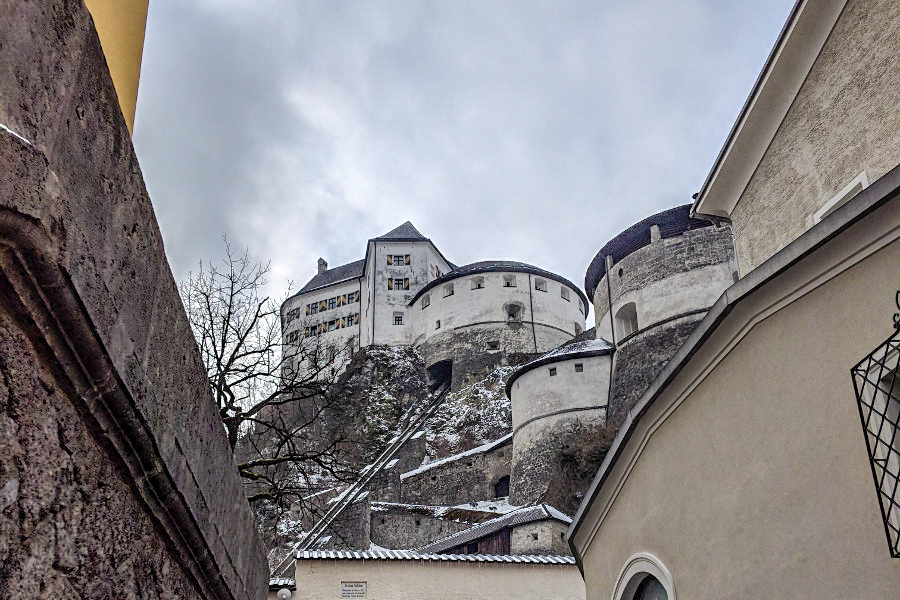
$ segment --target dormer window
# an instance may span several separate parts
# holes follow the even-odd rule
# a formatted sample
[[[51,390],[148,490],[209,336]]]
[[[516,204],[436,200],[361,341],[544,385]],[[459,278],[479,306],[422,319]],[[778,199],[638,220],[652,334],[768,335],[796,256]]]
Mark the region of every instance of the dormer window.
[[[472,278],[471,283],[471,289],[475,290],[484,288],[484,276],[477,276]]]
[[[503,287],[508,288],[512,288],[517,287],[516,276],[514,275],[503,275]]]
[[[443,289],[444,289],[444,297],[446,297],[454,295],[454,286],[451,282],[450,284],[446,284]]]
[[[535,279],[535,290],[545,292],[547,292],[547,281],[543,279]]]

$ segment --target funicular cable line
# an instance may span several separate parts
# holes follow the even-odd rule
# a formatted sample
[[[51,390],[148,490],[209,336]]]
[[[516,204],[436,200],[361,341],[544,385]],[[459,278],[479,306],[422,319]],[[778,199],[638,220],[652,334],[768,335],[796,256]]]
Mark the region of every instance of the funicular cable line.
[[[425,421],[437,412],[450,389],[450,383],[446,382],[433,400],[417,415],[411,418],[401,433],[393,438],[383,452],[369,465],[362,470],[361,475],[347,490],[340,495],[333,505],[304,536],[273,571],[275,575],[288,570],[297,551],[309,550],[315,546],[335,520],[362,495],[371,480],[381,472],[408,440],[418,433]]]

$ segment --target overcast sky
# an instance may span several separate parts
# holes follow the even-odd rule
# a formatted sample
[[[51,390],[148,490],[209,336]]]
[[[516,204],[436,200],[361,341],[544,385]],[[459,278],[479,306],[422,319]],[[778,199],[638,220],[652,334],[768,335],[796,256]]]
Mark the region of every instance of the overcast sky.
[[[320,255],[333,266],[363,257],[366,241],[409,219],[456,264],[489,259],[521,260],[558,273],[581,285],[589,262],[602,245],[621,230],[652,213],[687,202],[700,187],[783,24],[794,0],[471,1],[158,0],[150,2],[134,140],[175,276],[180,279],[201,261],[222,257],[222,235],[273,265],[272,293],[281,294],[290,278],[297,289],[314,274]]]

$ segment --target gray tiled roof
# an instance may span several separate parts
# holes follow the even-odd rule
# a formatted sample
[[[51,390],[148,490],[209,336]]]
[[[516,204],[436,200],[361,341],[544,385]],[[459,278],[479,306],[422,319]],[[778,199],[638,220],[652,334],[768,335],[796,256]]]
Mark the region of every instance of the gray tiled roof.
[[[374,238],[376,240],[419,241],[427,241],[427,238],[420,233],[412,224],[409,220],[384,235]]]
[[[365,259],[356,261],[328,269],[324,272],[315,276],[300,289],[297,295],[301,294],[344,281],[358,278],[364,275]]]
[[[495,555],[473,554],[462,555],[456,554],[439,554],[400,550],[379,550],[357,551],[321,550],[323,551],[298,551],[296,558],[300,560],[318,559],[345,560],[415,560],[445,562],[486,562],[540,564],[558,564],[562,565],[575,564],[575,559],[570,556],[542,555]]]
[[[550,519],[558,520],[566,524],[571,524],[571,518],[554,508],[544,504],[532,506],[527,506],[460,532],[448,536],[416,549],[416,551],[438,553],[465,544],[492,534],[505,528]]]
[[[293,578],[281,577],[274,577],[269,580],[269,587],[270,591],[276,591],[283,588],[287,588],[292,590],[296,590],[295,581]]]

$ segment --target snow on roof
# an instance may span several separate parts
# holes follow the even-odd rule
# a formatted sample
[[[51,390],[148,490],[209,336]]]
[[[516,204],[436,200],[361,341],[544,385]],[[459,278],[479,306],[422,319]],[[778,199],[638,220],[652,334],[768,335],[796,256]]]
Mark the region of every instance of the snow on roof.
[[[486,562],[538,564],[575,565],[575,557],[567,556],[545,555],[529,555],[441,554],[425,553],[402,550],[388,550],[351,551],[330,550],[314,551],[298,551],[296,556],[297,560],[414,560],[444,562]]]
[[[506,385],[506,395],[510,398],[510,391],[515,380],[525,373],[539,366],[571,359],[608,355],[614,351],[614,346],[603,339],[586,340],[569,342],[519,367],[508,379]]]
[[[415,475],[420,474],[440,465],[456,461],[462,458],[490,451],[497,447],[501,446],[512,437],[512,432],[498,439],[455,455],[450,456],[421,466],[414,470],[401,474],[400,478],[402,480]]]
[[[389,502],[370,502],[370,508],[371,512],[403,512],[416,515],[429,516],[440,519],[465,523],[481,523],[495,518],[499,515],[506,514],[523,507],[509,504],[507,497],[501,499],[489,500],[460,504],[452,506],[436,505],[425,505]]]
[[[554,508],[545,504],[523,507],[460,532],[455,533],[418,548],[417,551],[432,552],[441,552],[487,536],[507,527],[511,527],[548,519],[558,520],[566,524],[571,524],[571,518]]]

